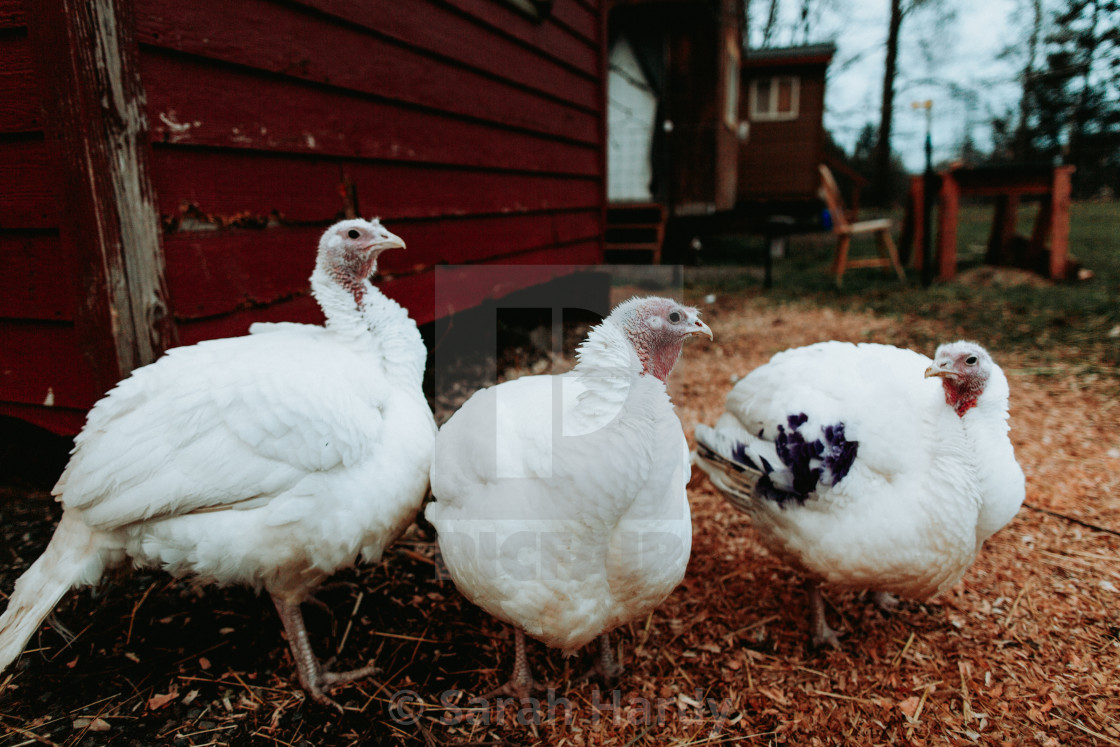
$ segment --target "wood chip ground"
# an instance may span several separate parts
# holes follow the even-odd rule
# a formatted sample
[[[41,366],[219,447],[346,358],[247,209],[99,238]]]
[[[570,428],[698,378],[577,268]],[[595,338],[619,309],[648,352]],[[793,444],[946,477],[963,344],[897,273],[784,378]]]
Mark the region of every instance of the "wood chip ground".
[[[884,614],[857,593],[828,591],[831,619],[845,630],[843,651],[810,650],[801,581],[764,549],[748,519],[728,506],[701,476],[690,484],[695,539],[687,579],[655,613],[620,630],[613,638],[627,670],[617,684],[573,681],[590,663],[590,652],[569,660],[530,642],[530,659],[538,675],[558,688],[534,709],[472,701],[508,677],[513,645],[510,631],[466,602],[439,571],[431,527],[421,521],[378,566],[337,574],[306,612],[314,646],[346,669],[374,660],[383,672],[336,693],[347,711],[341,716],[304,701],[271,604],[246,589],[195,589],[158,572],[133,572],[65,598],[55,618],[71,635],[45,625],[16,667],[0,676],[0,747],[31,745],[360,745],[379,744],[650,745],[1120,745],[1120,403],[1115,378],[1079,373],[1077,367],[1037,370],[1029,355],[996,355],[1012,385],[1012,436],[1027,477],[1027,507],[989,542],[961,583],[939,598]],[[916,340],[956,338],[962,332],[919,319],[891,319],[803,306],[774,306],[758,298],[727,297],[703,306],[717,341],[689,343],[670,385],[685,431],[716,418],[732,382],[782,349],[826,339],[912,344]],[[6,488],[0,496],[0,594],[9,593],[16,577],[44,548],[59,514],[47,495]]]

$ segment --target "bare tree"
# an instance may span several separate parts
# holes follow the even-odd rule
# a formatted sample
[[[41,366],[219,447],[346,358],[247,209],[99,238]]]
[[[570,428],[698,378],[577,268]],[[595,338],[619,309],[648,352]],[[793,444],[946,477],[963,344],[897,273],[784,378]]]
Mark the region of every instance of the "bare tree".
[[[794,45],[801,44],[810,44],[817,37],[822,15],[836,6],[834,0],[797,0],[797,18],[782,18],[783,0],[768,0],[763,4],[756,3],[756,9],[759,13],[759,33],[755,35],[760,49],[783,43]]]
[[[1019,114],[1014,141],[1013,156],[1014,160],[1025,160],[1029,157],[1031,136],[1029,118],[1032,110],[1039,48],[1043,27],[1043,13],[1042,0],[1024,0],[1031,10],[1031,22],[1021,83],[1022,89],[1019,104]]]
[[[901,31],[904,20],[919,8],[941,4],[941,0],[891,0],[890,15],[886,48],[886,59],[884,69],[879,129],[873,160],[873,175],[875,188],[879,193],[879,199],[885,199],[891,165],[891,142],[895,88],[895,84],[898,73],[898,56]]]
[[[888,32],[881,103],[880,122],[873,161],[875,190],[881,200],[886,197],[885,193],[890,165],[894,97],[897,71],[898,43],[903,18],[905,14],[903,0],[891,0],[891,8]]]
[[[808,43],[810,28],[810,17],[812,0],[801,0],[800,12],[798,26],[800,33],[801,39],[800,43],[804,44]]]
[[[768,6],[768,12],[764,26],[760,46],[762,48],[766,48],[770,46],[772,36],[777,24],[779,5],[779,0],[770,0]]]

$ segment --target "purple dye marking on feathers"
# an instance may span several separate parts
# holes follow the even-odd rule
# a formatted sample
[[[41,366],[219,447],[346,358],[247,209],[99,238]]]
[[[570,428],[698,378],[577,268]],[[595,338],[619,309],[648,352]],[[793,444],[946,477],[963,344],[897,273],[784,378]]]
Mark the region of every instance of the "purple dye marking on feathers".
[[[779,506],[784,507],[788,504],[793,503],[800,506],[804,504],[808,496],[776,488],[770,478],[766,475],[760,477],[756,484],[755,495],[778,504]]]
[[[856,457],[858,450],[858,441],[847,441],[844,434],[845,427],[843,423],[839,423],[834,426],[826,426],[823,431],[825,441],[824,466],[830,474],[829,485],[835,486],[847,475]]]
[[[793,476],[793,490],[776,489],[769,477],[775,470],[765,457],[749,454],[746,443],[734,442],[731,455],[733,462],[742,469],[749,468],[758,471],[760,462],[763,475],[756,485],[756,495],[783,505],[789,502],[800,504],[822,483],[827,486],[835,486],[848,474],[858,452],[858,441],[848,441],[845,435],[845,424],[841,422],[821,429],[822,437],[808,442],[798,429],[808,421],[808,416],[803,413],[787,416],[788,427],[779,424],[775,447],[780,460]],[[764,433],[760,429],[759,438]]]
[[[749,465],[752,468],[757,471],[759,467],[747,452],[746,445],[740,442],[736,442],[732,450],[732,454],[733,460],[741,464]]]
[[[778,456],[793,475],[793,493],[804,496],[816,489],[822,478],[825,485],[835,486],[847,475],[858,453],[858,442],[846,440],[844,433],[845,427],[842,422],[822,429],[823,439],[806,440],[797,429],[809,420],[806,414],[802,413],[786,418],[790,428],[788,432],[782,424],[778,426],[779,433],[775,443]],[[815,460],[818,464],[813,466]]]
[[[793,488],[796,493],[805,495],[814,490],[820,478],[821,468],[811,466],[812,461],[820,458],[824,448],[819,439],[809,442],[796,430],[809,419],[805,414],[789,416],[790,429],[788,433],[782,425],[778,426],[779,434],[775,442],[776,449],[780,459],[793,474]]]

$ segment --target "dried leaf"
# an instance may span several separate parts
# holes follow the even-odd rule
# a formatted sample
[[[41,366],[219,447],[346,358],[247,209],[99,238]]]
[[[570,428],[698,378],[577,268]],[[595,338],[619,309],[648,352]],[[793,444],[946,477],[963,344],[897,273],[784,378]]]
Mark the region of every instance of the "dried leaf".
[[[147,702],[148,709],[153,711],[158,710],[164,707],[169,703],[177,698],[179,694],[178,690],[173,690],[166,694],[157,694],[150,697]]]
[[[917,696],[911,696],[895,704],[909,718],[913,718],[921,699]]]
[[[95,732],[103,732],[108,731],[112,728],[109,723],[100,718],[79,717],[73,720],[72,727],[75,731],[85,730]]]

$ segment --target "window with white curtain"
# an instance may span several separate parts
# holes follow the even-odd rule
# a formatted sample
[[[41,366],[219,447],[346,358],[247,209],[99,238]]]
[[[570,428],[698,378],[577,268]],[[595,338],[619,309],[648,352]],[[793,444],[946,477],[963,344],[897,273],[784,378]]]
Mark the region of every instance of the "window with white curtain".
[[[799,78],[795,76],[774,76],[754,79],[750,84],[750,116],[753,121],[772,121],[793,120],[798,117],[799,95]]]

